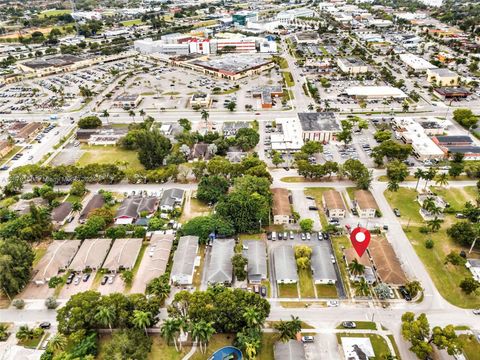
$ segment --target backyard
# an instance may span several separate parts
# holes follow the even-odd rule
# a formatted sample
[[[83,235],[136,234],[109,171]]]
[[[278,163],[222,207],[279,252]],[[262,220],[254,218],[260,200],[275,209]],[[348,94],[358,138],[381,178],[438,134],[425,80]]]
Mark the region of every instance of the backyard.
[[[93,146],[85,145],[81,147],[83,153],[77,164],[80,166],[84,166],[90,164],[110,164],[121,163],[121,168],[125,167],[129,169],[140,170],[144,168],[138,159],[137,152],[130,150],[124,150],[116,146]]]
[[[338,343],[341,344],[341,337],[369,337],[375,356],[373,359],[378,360],[384,359],[391,354],[389,349],[387,343],[382,336],[375,334],[348,333],[336,333]]]

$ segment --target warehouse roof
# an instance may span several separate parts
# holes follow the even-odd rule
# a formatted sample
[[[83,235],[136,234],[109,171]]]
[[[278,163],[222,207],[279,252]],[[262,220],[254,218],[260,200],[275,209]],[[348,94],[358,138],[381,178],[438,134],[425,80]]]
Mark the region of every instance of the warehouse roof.
[[[178,243],[177,249],[174,254],[173,260],[173,264],[171,272],[171,277],[186,274],[193,274],[196,256],[197,256],[198,244],[199,236],[181,236]]]
[[[313,275],[314,280],[322,280],[326,279],[336,281],[336,273],[331,260],[331,256],[330,249],[325,246],[321,246],[317,245],[312,248],[311,264]]]
[[[111,240],[109,239],[85,239],[82,244],[69,267],[71,270],[80,272],[88,268],[95,269],[99,269],[102,265],[107,254],[110,248]]]
[[[333,190],[328,190],[323,193],[323,197],[325,204],[325,206],[329,209],[341,209],[345,210],[345,206],[341,195],[338,191],[331,189]]]
[[[140,252],[142,245],[143,240],[140,238],[126,239],[118,239],[114,240],[113,244],[102,267],[111,271],[115,271],[121,269],[132,269]]]
[[[58,274],[59,270],[66,269],[74,257],[80,246],[81,242],[80,240],[54,240],[49,246],[46,253],[40,260],[36,266],[37,272],[33,280],[48,279]]]
[[[212,246],[210,261],[208,268],[208,283],[214,284],[217,283],[232,283],[232,275],[233,269],[231,260],[234,254],[235,239],[214,239]]]
[[[298,281],[298,276],[296,267],[296,263],[294,253],[292,246],[286,245],[280,245],[274,249],[273,253],[274,257],[274,261],[275,273],[277,280],[291,280]]]

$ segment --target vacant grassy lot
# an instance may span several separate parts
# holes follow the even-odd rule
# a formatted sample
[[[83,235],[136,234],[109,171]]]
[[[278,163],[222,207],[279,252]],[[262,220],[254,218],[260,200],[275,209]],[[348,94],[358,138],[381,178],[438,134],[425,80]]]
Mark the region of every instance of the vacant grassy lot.
[[[122,25],[126,27],[136,25],[142,25],[144,22],[140,19],[131,19],[133,20],[129,20],[119,23]]]
[[[449,203],[451,207],[457,210],[462,210],[467,200],[474,204],[476,199],[477,193],[476,187],[472,186],[455,188],[446,188],[435,186],[430,187],[433,192],[440,196]]]
[[[402,222],[405,233],[410,240],[417,254],[421,259],[440,293],[448,301],[457,306],[467,308],[474,308],[480,306],[480,297],[473,295],[467,295],[461,291],[459,284],[464,278],[470,276],[469,271],[463,266],[456,266],[449,264],[445,264],[445,258],[452,250],[458,253],[462,250],[469,250],[456,243],[447,235],[446,231],[455,220],[453,215],[447,215],[443,224],[438,232],[425,234],[420,232],[420,228],[425,224],[419,213],[420,205],[415,201],[416,193],[413,189],[400,188],[398,192],[394,193],[386,191],[385,195],[392,208],[398,207],[402,215]],[[446,200],[450,202],[454,206],[465,203],[466,199],[470,198],[472,190],[464,190],[453,188],[446,191],[435,191],[440,195],[444,195]],[[425,242],[429,239],[434,240],[434,247],[430,249],[425,248]],[[410,225],[407,230],[407,224],[410,217]]]
[[[370,339],[375,356],[373,359],[378,360],[384,359],[387,356],[391,354],[387,344],[385,340],[380,335],[372,334],[367,334],[345,333],[338,333],[337,336],[338,343],[341,344],[341,337],[367,337]]]
[[[67,9],[58,9],[60,10],[54,9],[49,9],[51,10],[46,10],[41,12],[39,15],[40,18],[42,18],[50,16],[57,16],[65,14],[70,14],[71,12],[71,10]]]
[[[480,349],[480,343],[476,340],[474,335],[460,335],[459,337],[462,345],[462,349],[466,358],[469,360],[479,359]]]
[[[279,284],[278,287],[279,293],[279,297],[290,298],[298,298],[299,295],[297,289],[297,284]]]
[[[291,87],[294,86],[294,81],[293,77],[291,73],[287,71],[281,72],[284,79],[285,83],[287,87]]]
[[[142,164],[139,162],[137,154],[135,151],[128,150],[124,150],[119,147],[115,146],[90,146],[86,145],[81,147],[84,153],[78,161],[76,165],[83,166],[96,163],[99,164],[114,164],[119,161],[124,161],[128,162],[127,168],[132,169],[140,170],[144,168]]]
[[[299,269],[298,272],[299,279],[300,293],[302,298],[315,298],[315,292],[313,283],[312,276],[310,269]]]

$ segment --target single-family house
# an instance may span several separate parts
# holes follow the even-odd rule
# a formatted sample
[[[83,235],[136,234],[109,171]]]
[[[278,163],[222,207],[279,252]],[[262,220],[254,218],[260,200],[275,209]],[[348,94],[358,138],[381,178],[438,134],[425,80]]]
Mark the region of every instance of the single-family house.
[[[243,245],[247,247],[246,252],[246,257],[248,261],[247,270],[247,274],[248,282],[252,284],[260,284],[262,280],[267,279],[267,265],[266,246],[264,242],[259,240],[254,240],[250,241],[244,241]]]
[[[90,213],[94,210],[102,207],[105,203],[103,196],[100,194],[95,194],[88,202],[81,212],[79,218],[79,222],[82,224],[86,221]]]
[[[195,265],[198,249],[198,236],[182,236],[179,240],[178,245],[173,258],[173,264],[170,277],[172,284],[184,285],[188,285],[192,284],[193,280]]]
[[[71,218],[73,210],[73,205],[70,202],[66,202],[62,203],[53,209],[51,215],[53,227],[58,228],[64,225]]]
[[[337,280],[336,274],[331,258],[331,253],[329,247],[317,245],[312,248],[311,261],[311,265],[312,275],[315,284],[335,284]]]
[[[289,191],[284,188],[272,188],[273,197],[273,201],[272,212],[273,216],[274,224],[278,225],[279,224],[289,224],[292,214],[289,198]]]
[[[276,281],[280,284],[289,284],[298,282],[298,278],[296,262],[292,246],[286,245],[282,245],[277,247],[273,251],[273,257]]]
[[[171,188],[173,189],[168,189],[163,192],[162,197],[160,203],[160,208],[162,212],[166,212],[173,211],[174,208],[181,205],[183,201],[185,191],[181,189],[175,188]]]
[[[233,268],[231,259],[234,255],[235,239],[214,239],[212,245],[212,249],[207,274],[207,282],[210,284],[218,284],[231,285],[233,277]]]

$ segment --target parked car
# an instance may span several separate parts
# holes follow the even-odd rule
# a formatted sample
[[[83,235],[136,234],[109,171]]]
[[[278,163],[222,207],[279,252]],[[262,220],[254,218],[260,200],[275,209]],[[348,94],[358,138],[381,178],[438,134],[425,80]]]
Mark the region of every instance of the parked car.
[[[335,218],[330,218],[328,221],[329,224],[332,225],[336,225],[336,226],[340,225],[339,220]]]
[[[75,277],[73,284],[74,282],[74,285],[78,285],[80,283],[80,279],[82,279],[78,276],[79,277]]]
[[[289,237],[287,232],[284,232],[283,234],[283,238],[284,240],[288,240]]]
[[[394,208],[393,211],[395,215],[395,216],[399,217],[401,216],[400,212],[398,208]]]
[[[294,240],[294,234],[291,230],[289,236],[290,234],[290,240]]]
[[[108,284],[113,284],[115,277],[116,276],[110,276],[108,280]]]
[[[303,240],[303,242],[306,238],[306,237],[305,233],[302,233],[301,236],[301,240]]]
[[[472,311],[474,315],[480,315],[480,307],[479,309],[475,309]]]
[[[313,343],[314,341],[314,337],[312,336],[302,336],[302,342],[305,343]]]
[[[330,307],[337,307],[339,306],[339,302],[336,300],[331,300],[327,301],[327,306]]]
[[[87,274],[84,274],[83,278],[83,282],[87,282],[90,277],[90,273],[85,273]]]
[[[101,285],[105,285],[108,281],[109,277],[108,279],[108,276],[104,276],[101,282]]]
[[[310,233],[306,233],[306,238],[309,242],[311,239],[311,234]]]
[[[316,211],[318,211],[318,207],[314,206],[309,206],[309,210]]]
[[[306,196],[306,199],[310,200],[314,200],[315,199],[311,196]]]
[[[401,286],[399,289],[400,292],[406,301],[411,301],[412,299],[410,294],[406,289],[405,287]]]
[[[67,286],[68,285],[71,284],[75,276],[74,272],[73,274],[72,272],[68,277],[66,281]]]
[[[462,213],[458,213],[454,216],[458,219],[464,219],[467,217]]]
[[[266,286],[261,286],[260,291],[260,293],[262,297],[266,297],[267,295],[267,290]]]
[[[351,321],[345,321],[341,323],[344,328],[351,329],[355,329],[356,327],[356,323]]]
[[[268,232],[267,235],[267,240],[272,240],[272,233]]]
[[[323,236],[321,232],[318,232],[317,235],[318,240],[321,241],[323,240]]]
[[[44,322],[40,323],[39,327],[43,329],[50,329],[51,325],[51,323],[49,322]]]

